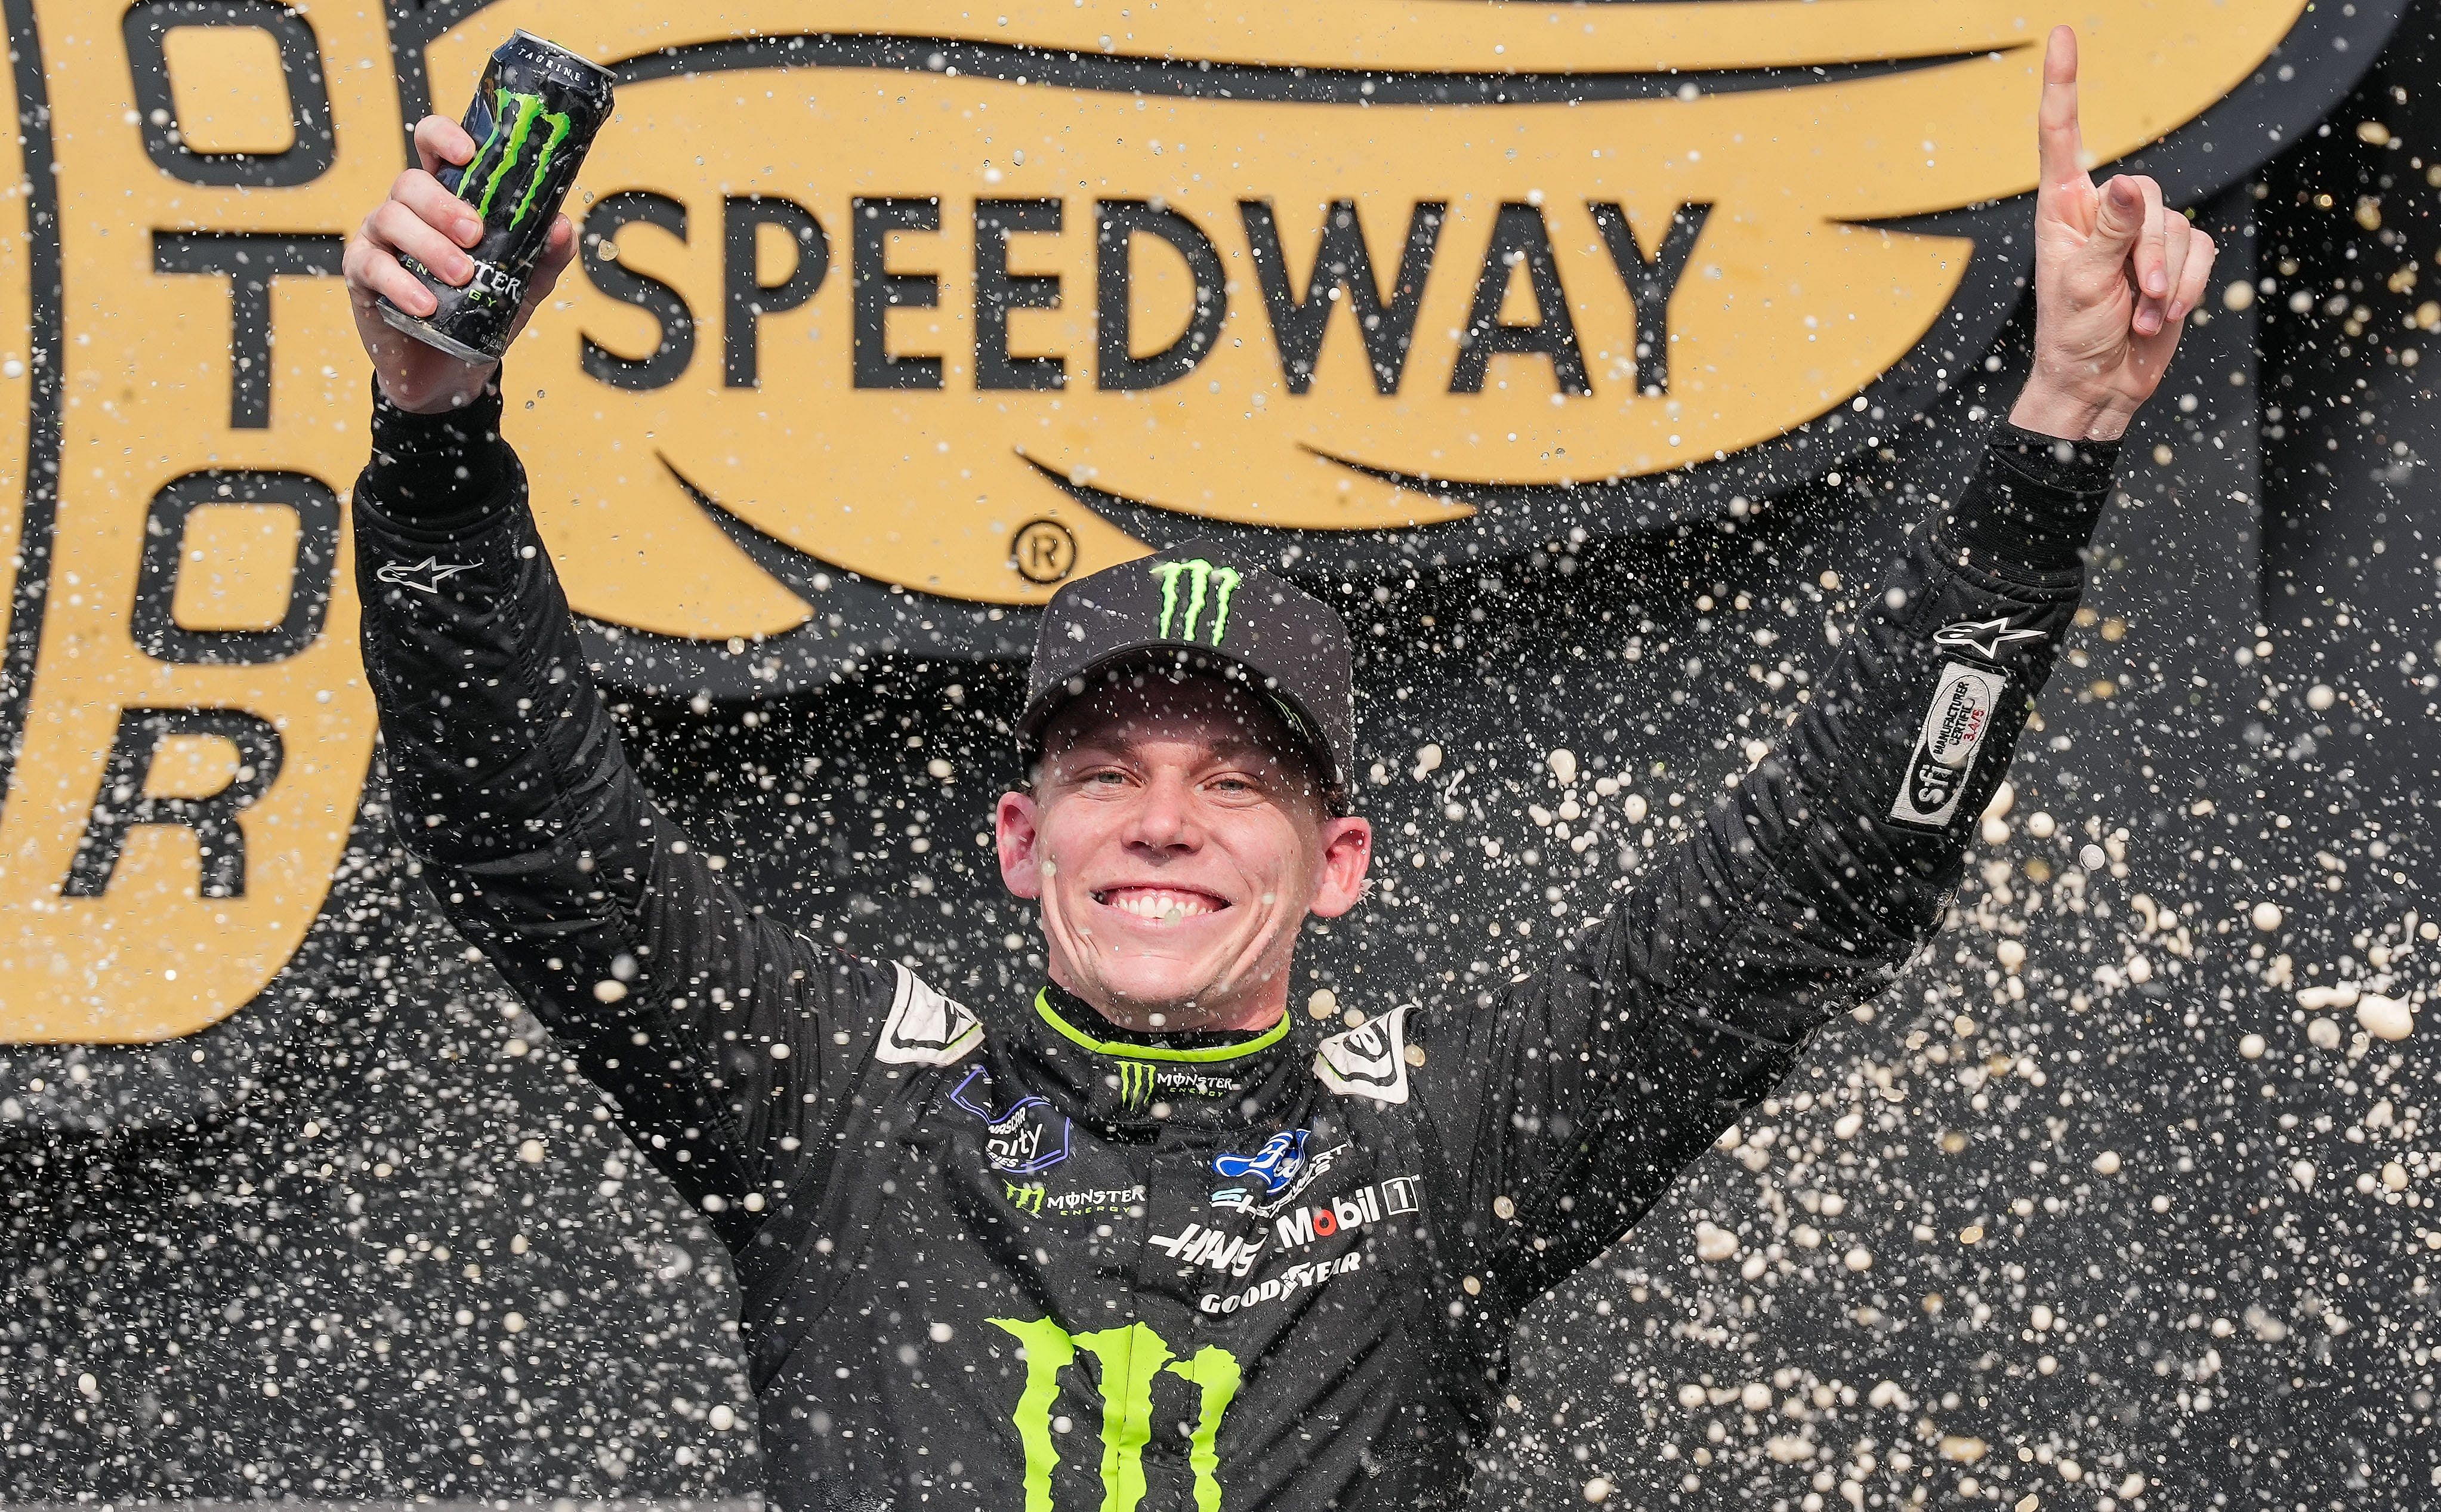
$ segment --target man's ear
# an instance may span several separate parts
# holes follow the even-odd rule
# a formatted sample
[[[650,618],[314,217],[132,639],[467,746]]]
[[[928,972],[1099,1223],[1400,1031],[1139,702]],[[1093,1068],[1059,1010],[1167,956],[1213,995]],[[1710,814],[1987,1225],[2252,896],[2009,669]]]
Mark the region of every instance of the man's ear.
[[[1371,834],[1369,821],[1359,817],[1329,819],[1322,821],[1322,862],[1310,912],[1325,918],[1335,918],[1348,911],[1363,896],[1371,856]]]
[[[995,808],[995,829],[998,859],[1004,887],[1013,896],[1028,900],[1039,899],[1042,891],[1041,868],[1037,854],[1039,805],[1033,795],[1014,790],[1003,793]]]

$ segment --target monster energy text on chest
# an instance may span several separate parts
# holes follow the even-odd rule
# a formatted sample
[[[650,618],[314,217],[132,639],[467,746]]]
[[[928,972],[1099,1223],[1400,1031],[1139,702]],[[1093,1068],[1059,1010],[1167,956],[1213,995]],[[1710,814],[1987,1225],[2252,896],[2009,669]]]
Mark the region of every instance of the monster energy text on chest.
[[[1092,1188],[1053,1192],[1045,1181],[1004,1181],[1004,1196],[1013,1209],[1034,1217],[1071,1217],[1101,1214],[1122,1214],[1140,1209],[1147,1197],[1144,1185],[1114,1188]]]

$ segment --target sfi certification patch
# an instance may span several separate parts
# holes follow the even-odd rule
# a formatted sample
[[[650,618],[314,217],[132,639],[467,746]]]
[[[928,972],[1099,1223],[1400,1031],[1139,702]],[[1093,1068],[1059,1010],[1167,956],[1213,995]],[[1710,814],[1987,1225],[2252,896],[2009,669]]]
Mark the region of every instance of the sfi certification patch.
[[[1944,827],[1954,817],[2006,687],[2006,677],[1998,672],[1953,661],[1945,662],[1889,819],[1898,822],[1931,828]]]

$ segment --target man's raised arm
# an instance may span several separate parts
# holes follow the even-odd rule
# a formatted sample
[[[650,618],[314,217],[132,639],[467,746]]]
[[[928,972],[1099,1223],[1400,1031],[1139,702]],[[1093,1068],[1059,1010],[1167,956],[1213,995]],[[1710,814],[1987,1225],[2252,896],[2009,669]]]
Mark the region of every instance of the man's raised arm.
[[[372,455],[353,499],[364,658],[378,707],[397,825],[452,921],[483,950],[618,1106],[636,1141],[734,1243],[750,1231],[768,1188],[793,1178],[790,1135],[820,1117],[825,1076],[844,1059],[822,1032],[833,1004],[891,1000],[895,974],[808,946],[756,914],[658,810],[624,757],[528,506],[524,471],[501,434],[497,369],[467,364],[408,339],[378,318],[376,295],[422,314],[432,300],[396,261],[401,251],[458,282],[479,223],[428,171],[439,155],[462,162],[475,146],[456,124],[434,117],[417,130],[425,170],[407,172],[349,249],[347,268],[360,330],[375,368]],[[573,238],[564,218],[526,298],[528,317],[568,262]]]
[[[1474,1017],[1468,1032],[1514,1041],[1470,1046],[1475,1063],[1501,1068],[1483,1108],[1452,1112],[1475,1129],[1471,1169],[1518,1211],[1500,1262],[1515,1297],[1528,1299],[1612,1242],[1740,1112],[1780,1082],[1814,1028],[1886,986],[1938,925],[1976,821],[2003,777],[2034,695],[2045,682],[2083,586],[2083,553],[2108,493],[2120,435],[2157,385],[2208,278],[2214,248],[2143,179],[2118,178],[2099,191],[2077,162],[2074,37],[2064,28],[2052,37],[2041,112],[2043,176],[2036,215],[2036,358],[2027,389],[1959,499],[1921,527],[1847,634],[1835,660],[1774,750],[1712,808],[1654,880],[1570,944],[1551,968],[1513,985],[1506,1012]]]

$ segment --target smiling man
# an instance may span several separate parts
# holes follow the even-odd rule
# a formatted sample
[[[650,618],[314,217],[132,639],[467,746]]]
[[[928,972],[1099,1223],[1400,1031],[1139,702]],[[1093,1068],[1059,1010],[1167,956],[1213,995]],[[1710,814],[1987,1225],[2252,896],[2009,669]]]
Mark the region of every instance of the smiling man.
[[[1822,1021],[1881,990],[1929,934],[2072,611],[2121,432],[2157,385],[2207,280],[2213,248],[2142,179],[2094,186],[2078,164],[2073,37],[2052,37],[2043,97],[2034,377],[1959,501],[1921,528],[1774,752],[1720,800],[1645,887],[1489,1000],[1350,1003],[1344,1021],[1315,1027],[1287,1012],[1299,928],[1361,899],[1371,834],[1348,809],[1356,736],[1348,639],[1332,610],[1248,555],[1190,544],[1069,584],[1047,607],[1018,733],[1030,782],[997,803],[998,857],[1009,891],[1040,904],[1048,980],[1022,1000],[959,1005],[895,964],[860,961],[789,931],[725,880],[659,810],[624,757],[532,520],[494,374],[409,343],[372,313],[375,295],[428,309],[396,254],[462,279],[475,220],[425,171],[405,174],[349,250],[348,274],[377,379],[374,451],[354,503],[366,659],[379,701],[401,830],[450,913],[612,1098],[630,1134],[736,1251],[771,1495],[783,1508],[977,1507],[1031,1512],[1411,1507],[1456,1503],[1501,1392],[1510,1328],[1523,1307],[1615,1242],[1737,1114],[1775,1087]],[[417,130],[427,166],[474,145],[437,117]],[[533,301],[568,258],[564,225]]]
[[[1305,916],[1337,917],[1360,899],[1369,858],[1370,827],[1345,810],[1353,739],[1352,680],[1345,628],[1332,610],[1273,573],[1206,545],[1189,545],[1083,580],[1056,595],[1040,636],[1017,735],[1034,774],[1033,791],[1004,794],[996,815],[1003,876],[1014,894],[1040,902],[1051,983],[1099,1013],[1149,1030],[1257,1032],[1283,1022],[1295,940]]]

